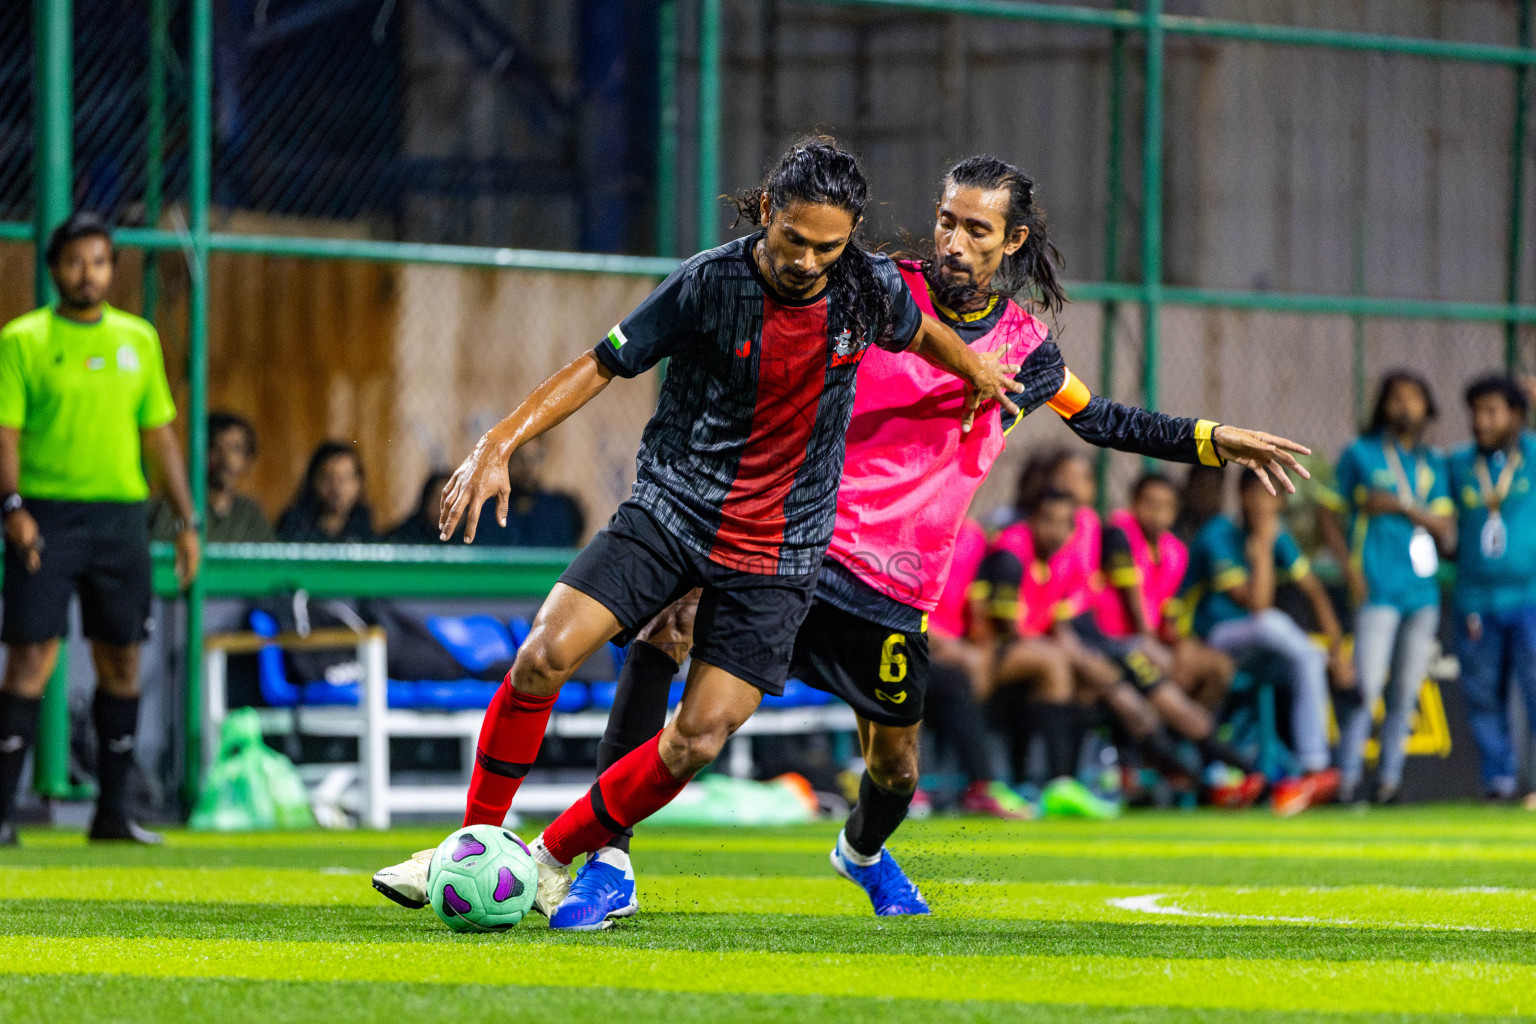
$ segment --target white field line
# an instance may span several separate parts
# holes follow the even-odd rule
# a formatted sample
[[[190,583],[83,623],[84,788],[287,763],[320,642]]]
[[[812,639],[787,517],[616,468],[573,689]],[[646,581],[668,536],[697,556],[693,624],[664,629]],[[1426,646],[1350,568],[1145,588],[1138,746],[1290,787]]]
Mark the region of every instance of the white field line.
[[[1423,923],[1370,922],[1353,919],[1250,914],[1192,910],[1162,902],[1170,898],[1168,894],[1153,893],[1142,895],[1107,899],[1105,903],[1116,908],[1134,912],[1165,916],[1236,921],[1253,921],[1277,923],[1314,924],[1332,926],[1378,927],[1403,929],[1489,932],[1497,930],[1482,926]]]

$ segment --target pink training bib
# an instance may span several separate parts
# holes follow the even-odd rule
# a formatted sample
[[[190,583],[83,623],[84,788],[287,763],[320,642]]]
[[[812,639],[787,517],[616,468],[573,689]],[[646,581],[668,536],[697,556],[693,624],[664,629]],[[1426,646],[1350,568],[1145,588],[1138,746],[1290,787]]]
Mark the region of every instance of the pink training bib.
[[[994,548],[1010,552],[1018,558],[1023,568],[1018,604],[1017,627],[1020,636],[1039,636],[1049,632],[1055,623],[1070,620],[1089,608],[1091,602],[1089,565],[1084,560],[1082,547],[1069,542],[1043,561],[1037,557],[1033,535],[1027,523],[1019,522],[1001,532],[994,543]]]
[[[969,434],[961,434],[964,383],[918,356],[870,347],[860,365],[834,533],[827,555],[858,574],[868,585],[899,602],[931,613],[940,602],[958,534],[972,499],[1006,442],[1000,406],[993,404],[979,413]],[[970,346],[981,353],[1003,348],[1002,361],[1018,365],[1048,337],[1048,328],[1012,301],[994,329]],[[921,309],[932,316],[933,308],[924,279],[912,266],[902,265],[901,273]]]
[[[951,638],[964,637],[968,627],[968,593],[987,551],[987,540],[983,528],[974,519],[966,518],[962,522],[956,541],[951,562],[938,603],[929,618],[929,632]]]
[[[1152,630],[1158,631],[1167,608],[1181,587],[1188,565],[1188,549],[1171,531],[1161,534],[1155,547],[1149,542],[1136,519],[1128,510],[1116,510],[1109,515],[1109,525],[1121,529],[1128,539],[1136,578],[1133,582],[1139,583],[1144,620]],[[1096,596],[1094,608],[1096,620],[1102,631],[1112,637],[1131,636],[1135,630],[1122,596],[1114,585],[1118,582],[1111,573],[1106,584]]]

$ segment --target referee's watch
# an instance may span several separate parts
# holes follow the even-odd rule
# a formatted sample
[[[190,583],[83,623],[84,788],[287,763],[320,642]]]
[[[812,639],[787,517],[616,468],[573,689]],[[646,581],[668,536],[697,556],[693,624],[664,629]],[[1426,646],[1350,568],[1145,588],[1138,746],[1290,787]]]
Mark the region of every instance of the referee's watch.
[[[0,504],[0,518],[8,518],[10,514],[23,508],[23,497],[18,493],[13,492],[7,495]]]

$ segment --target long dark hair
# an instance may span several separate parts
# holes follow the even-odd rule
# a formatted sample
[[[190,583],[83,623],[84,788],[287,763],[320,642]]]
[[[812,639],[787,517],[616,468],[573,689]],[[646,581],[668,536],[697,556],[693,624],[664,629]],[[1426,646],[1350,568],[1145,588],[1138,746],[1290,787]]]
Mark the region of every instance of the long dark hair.
[[[313,513],[320,510],[320,501],[317,491],[316,482],[325,463],[338,456],[347,457],[354,463],[360,482],[366,479],[361,457],[352,445],[341,441],[328,440],[317,446],[310,458],[291,507]],[[354,510],[360,509],[367,513],[371,513],[364,496],[360,495]]]
[[[982,154],[966,158],[950,168],[941,181],[939,201],[950,186],[990,191],[1004,189],[1008,195],[1004,231],[1010,237],[1019,227],[1028,227],[1028,236],[1018,251],[1004,256],[983,296],[995,294],[1022,301],[1053,315],[1059,313],[1068,298],[1058,275],[1065,260],[1049,238],[1045,210],[1035,199],[1035,182],[1020,168],[992,155]],[[918,243],[915,256],[940,303],[958,310],[973,305],[978,293],[974,286],[945,287],[937,275],[937,258],[930,239]]]
[[[828,337],[834,339],[845,330],[874,344],[892,329],[891,299],[886,289],[876,277],[870,253],[864,248],[859,230],[868,201],[868,184],[856,157],[841,148],[831,136],[810,135],[795,143],[759,185],[731,197],[738,213],[737,219],[764,228],[760,201],[767,195],[770,216],[796,201],[834,206],[850,214],[855,228],[845,248],[827,272],[827,292],[829,303]]]
[[[1432,420],[1438,416],[1438,408],[1430,384],[1422,375],[1408,369],[1397,369],[1387,373],[1381,380],[1373,408],[1365,433],[1370,434],[1382,434],[1388,427],[1386,408],[1388,398],[1393,388],[1400,383],[1409,384],[1417,388],[1425,399],[1427,419]]]

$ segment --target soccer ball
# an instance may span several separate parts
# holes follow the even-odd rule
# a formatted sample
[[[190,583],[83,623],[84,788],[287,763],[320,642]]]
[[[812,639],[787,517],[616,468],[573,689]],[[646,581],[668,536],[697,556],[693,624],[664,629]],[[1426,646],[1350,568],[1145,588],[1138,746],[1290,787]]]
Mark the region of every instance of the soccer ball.
[[[502,931],[518,924],[532,907],[537,883],[537,867],[525,843],[513,833],[498,826],[476,825],[463,828],[449,835],[435,851],[428,868],[428,895],[433,910],[452,930],[460,932]]]

